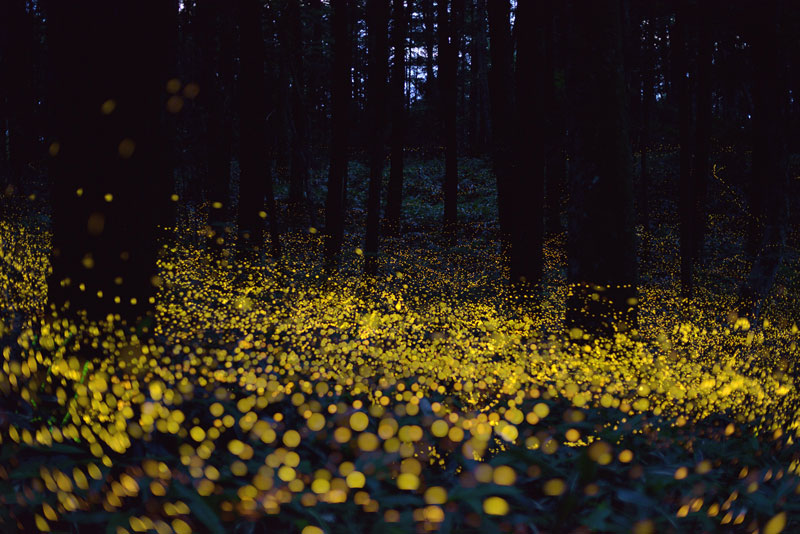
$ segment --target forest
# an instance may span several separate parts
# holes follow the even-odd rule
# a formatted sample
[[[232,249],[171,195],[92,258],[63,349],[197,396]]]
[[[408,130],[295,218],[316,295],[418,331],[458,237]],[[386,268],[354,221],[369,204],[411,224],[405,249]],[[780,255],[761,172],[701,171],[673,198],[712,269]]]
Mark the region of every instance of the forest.
[[[783,0],[0,0],[0,532],[209,534],[468,533],[556,534],[721,532],[767,534],[800,532],[800,67],[800,3]]]

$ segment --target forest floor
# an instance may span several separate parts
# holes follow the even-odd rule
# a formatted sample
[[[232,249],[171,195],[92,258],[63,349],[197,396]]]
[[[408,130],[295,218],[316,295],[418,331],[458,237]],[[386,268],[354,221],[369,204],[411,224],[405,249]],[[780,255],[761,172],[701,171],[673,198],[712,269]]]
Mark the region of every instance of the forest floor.
[[[649,252],[641,265],[639,338],[590,341],[577,329],[564,333],[561,324],[567,292],[563,234],[547,238],[545,285],[535,301],[520,301],[508,288],[498,246],[493,180],[486,160],[463,159],[459,199],[460,237],[452,246],[439,234],[441,162],[413,160],[406,169],[405,232],[382,243],[380,277],[366,281],[361,274],[366,169],[353,163],[349,227],[340,275],[329,279],[321,268],[320,213],[284,234],[285,257],[281,260],[211,262],[199,245],[203,209],[182,211],[180,228],[159,266],[161,279],[154,339],[138,339],[111,323],[78,324],[43,320],[49,248],[46,213],[21,203],[16,220],[0,222],[0,296],[2,349],[0,435],[0,530],[95,533],[99,523],[108,532],[298,532],[312,534],[343,532],[605,532],[795,532],[800,527],[800,393],[797,389],[800,331],[797,235],[793,234],[774,290],[756,322],[730,315],[735,306],[736,286],[749,266],[741,251],[744,205],[733,169],[746,173],[729,152],[718,153],[706,257],[694,300],[679,299],[674,192],[667,187],[678,156],[667,150],[653,161],[651,232],[638,231]],[[324,196],[324,175],[312,182],[316,206]]]

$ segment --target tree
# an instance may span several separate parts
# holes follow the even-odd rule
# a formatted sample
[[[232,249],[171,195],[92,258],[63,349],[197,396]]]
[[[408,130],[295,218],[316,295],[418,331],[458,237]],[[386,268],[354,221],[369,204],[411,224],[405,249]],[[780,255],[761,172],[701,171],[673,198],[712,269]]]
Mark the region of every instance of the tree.
[[[391,35],[393,51],[393,61],[391,69],[390,96],[391,120],[391,164],[387,196],[386,213],[386,227],[388,235],[396,235],[400,233],[402,205],[404,161],[403,157],[406,122],[405,97],[405,74],[406,34],[408,26],[408,19],[403,0],[393,0],[393,22]]]
[[[386,116],[388,84],[388,44],[389,0],[367,0],[368,54],[367,102],[369,114],[370,129],[369,144],[369,183],[368,188],[366,234],[364,254],[365,258],[365,274],[374,276],[377,272],[377,259],[380,231],[381,188],[385,154]]]
[[[199,48],[199,67],[201,79],[201,87],[198,98],[205,120],[202,135],[205,154],[196,156],[206,160],[201,177],[202,188],[205,192],[209,211],[207,237],[211,250],[219,252],[230,230],[232,211],[230,204],[230,185],[233,126],[233,108],[230,96],[234,83],[233,64],[234,14],[229,3],[222,3],[211,0],[200,0],[197,6],[197,38],[202,44]]]
[[[268,216],[271,241],[271,253],[274,258],[279,258],[281,254],[280,236],[277,225],[277,215],[268,155],[267,116],[266,106],[265,57],[261,7],[257,0],[239,0],[240,58],[240,148],[240,174],[238,223],[240,244],[245,250],[258,250],[263,247],[264,235],[264,219]]]
[[[588,3],[572,0],[568,5],[568,19],[571,23],[567,52],[568,64],[566,81],[571,124],[569,129],[572,135],[569,188],[568,275],[572,290],[567,303],[566,323],[568,327],[578,327],[591,334],[606,335],[636,327],[637,316],[636,285],[637,273],[633,219],[633,198],[631,172],[631,156],[628,132],[625,81],[622,67],[620,5],[619,0],[609,0]]]
[[[712,0],[698,2],[694,10],[697,39],[697,72],[695,89],[696,97],[696,117],[694,151],[692,171],[694,209],[693,214],[693,246],[692,257],[695,262],[701,261],[706,229],[706,208],[708,184],[711,127],[712,117],[712,92],[711,79],[712,59],[714,43],[711,27],[715,11]]]
[[[291,162],[289,188],[289,198],[290,210],[298,210],[305,201],[309,178],[308,123],[308,115],[305,94],[305,67],[303,57],[304,52],[300,3],[295,1],[288,1],[285,5],[285,11],[278,22],[278,26],[284,40],[284,54],[288,55],[289,59],[288,63],[291,81],[290,98],[292,117],[292,131]]]
[[[543,3],[520,2],[517,7],[515,30],[517,39],[516,72],[517,132],[509,134],[515,136],[517,161],[511,193],[512,216],[511,221],[511,280],[513,284],[536,285],[541,282],[543,267],[544,198],[545,153],[544,78],[545,73],[544,46],[545,28],[549,23]]]
[[[757,229],[760,236],[749,274],[740,287],[739,315],[757,315],[764,299],[774,283],[783,255],[786,239],[788,219],[788,166],[786,140],[788,136],[786,118],[789,105],[786,66],[781,38],[782,1],[770,0],[754,14],[751,24],[754,62],[753,97],[753,159],[750,189]]]
[[[642,120],[640,140],[640,180],[638,192],[638,203],[639,221],[643,230],[642,260],[646,261],[649,254],[649,236],[650,228],[648,188],[649,184],[649,166],[648,154],[651,141],[651,118],[654,101],[654,76],[655,64],[653,22],[652,18],[647,18],[643,24],[641,41],[642,53],[642,89],[641,96],[642,102],[640,107],[642,116]]]
[[[345,183],[347,173],[347,146],[349,126],[348,110],[351,97],[350,70],[351,42],[348,24],[350,0],[331,0],[332,12],[332,20],[333,60],[331,76],[331,123],[330,162],[326,208],[326,231],[325,254],[326,267],[330,270],[338,267],[343,243],[344,227]]]
[[[505,0],[488,1],[489,32],[491,65],[489,76],[493,166],[497,186],[499,223],[505,253],[509,250],[513,220],[512,201],[513,194],[512,185],[516,171],[516,154],[513,148],[515,143],[513,118],[515,96],[514,92],[513,47],[511,37],[510,14],[510,2]]]
[[[439,86],[445,150],[445,174],[443,183],[444,203],[444,226],[447,231],[452,231],[457,221],[458,162],[457,161],[458,142],[457,131],[457,76],[459,35],[456,22],[463,9],[464,0],[439,0],[437,16],[439,43],[438,50]]]
[[[486,0],[471,1],[470,5],[472,9],[472,32],[470,54],[471,63],[470,68],[471,73],[470,84],[469,106],[470,116],[470,150],[473,155],[485,154],[490,135],[489,128],[489,98],[487,57]]]
[[[31,173],[37,154],[37,135],[35,117],[35,108],[36,104],[34,46],[37,39],[33,15],[27,11],[25,0],[6,0],[0,8],[0,31],[2,35],[0,39],[0,64],[2,80],[0,84],[0,102],[4,103],[0,119],[4,120],[2,154],[0,161],[6,161],[5,176],[0,176],[0,196],[6,191],[6,185],[1,182],[8,180],[9,184],[21,184]]]
[[[48,34],[52,65],[50,78],[55,142],[50,145],[52,186],[53,271],[48,280],[48,296],[53,307],[68,306],[72,312],[85,311],[90,319],[104,320],[108,314],[117,314],[130,325],[153,309],[155,288],[159,283],[155,262],[160,248],[158,228],[166,214],[172,184],[165,163],[162,124],[167,74],[165,49],[174,15],[169,12],[171,3],[154,0],[121,0],[112,3],[101,0],[88,0],[80,3],[48,2]]]
[[[673,84],[677,92],[679,124],[680,162],[679,191],[679,210],[680,228],[679,233],[681,293],[683,297],[691,297],[693,280],[692,279],[694,231],[694,188],[692,182],[692,153],[691,96],[689,82],[689,67],[687,59],[688,14],[688,0],[680,0],[678,3],[675,26],[671,41],[674,72]]]

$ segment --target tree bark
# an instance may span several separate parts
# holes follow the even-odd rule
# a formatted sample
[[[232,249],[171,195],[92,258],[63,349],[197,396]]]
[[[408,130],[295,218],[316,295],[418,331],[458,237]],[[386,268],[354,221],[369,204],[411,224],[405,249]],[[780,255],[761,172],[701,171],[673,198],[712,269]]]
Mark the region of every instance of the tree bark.
[[[280,237],[277,224],[277,215],[270,168],[266,102],[265,59],[262,12],[260,4],[255,0],[239,0],[240,56],[240,147],[240,174],[238,228],[241,248],[247,252],[262,250],[264,246],[264,219],[269,218],[271,253],[276,260],[281,254]]]
[[[200,48],[201,87],[198,96],[205,120],[203,131],[205,154],[196,156],[207,159],[201,178],[201,185],[206,194],[206,199],[209,209],[207,240],[211,250],[219,252],[231,231],[232,217],[233,212],[230,200],[230,186],[233,126],[232,120],[233,108],[229,95],[233,87],[233,14],[229,3],[219,3],[212,0],[203,0],[198,3],[197,15],[199,30],[197,37],[203,44]]]
[[[541,3],[522,2],[518,4],[515,23],[517,35],[516,76],[517,103],[516,154],[517,161],[512,189],[511,202],[512,210],[511,283],[526,286],[540,285],[543,268],[544,199],[545,157],[544,77],[545,73],[544,46],[545,29],[547,24],[545,6]]]
[[[512,185],[516,171],[516,155],[514,151],[514,125],[513,116],[515,107],[514,78],[512,63],[513,57],[510,18],[510,2],[506,0],[493,0],[487,3],[488,11],[491,67],[489,74],[493,167],[496,181],[498,204],[498,210],[501,239],[504,253],[510,252],[513,208],[512,204],[513,192]]]
[[[331,94],[331,118],[330,165],[326,206],[326,237],[325,252],[326,268],[330,271],[338,268],[343,244],[344,226],[345,183],[347,172],[347,144],[349,127],[348,110],[351,98],[350,77],[351,39],[348,24],[349,6],[350,0],[331,0],[332,12],[333,61],[331,76],[332,81]]]
[[[486,7],[486,0],[470,1],[473,8],[472,18],[473,32],[471,43],[471,68],[470,101],[470,151],[475,156],[485,154],[489,140],[489,98],[487,60],[486,56],[487,50]]]
[[[688,17],[688,0],[680,0],[677,8],[676,21],[671,40],[671,49],[674,62],[674,85],[677,95],[679,122],[680,163],[679,188],[679,217],[680,223],[679,236],[681,293],[684,298],[691,297],[693,289],[693,269],[694,215],[695,207],[694,194],[695,190],[692,181],[692,160],[693,148],[692,144],[691,103],[689,68],[687,57]]]
[[[754,65],[753,96],[753,140],[752,190],[759,190],[763,207],[757,227],[760,232],[759,244],[748,276],[740,288],[739,315],[758,316],[765,298],[773,286],[782,260],[786,239],[788,220],[788,163],[786,141],[788,137],[787,125],[788,95],[786,63],[783,55],[784,45],[780,39],[780,23],[783,12],[781,0],[770,0],[753,15],[752,34]]]
[[[404,144],[406,120],[405,101],[406,36],[408,25],[408,21],[403,0],[393,0],[393,13],[392,44],[394,51],[394,60],[392,65],[390,95],[391,119],[391,164],[388,187],[386,213],[386,230],[389,235],[399,235],[401,228],[402,200],[403,196]]]
[[[698,42],[697,59],[695,148],[692,171],[694,205],[693,216],[693,249],[692,256],[695,263],[701,261],[707,224],[706,208],[708,183],[712,110],[712,98],[711,75],[713,47],[713,40],[711,24],[715,12],[711,0],[698,3],[695,9],[697,38]]]
[[[445,174],[443,184],[444,208],[443,224],[446,231],[451,233],[455,228],[457,217],[458,166],[457,157],[458,146],[457,129],[457,109],[458,95],[457,78],[459,33],[456,22],[463,7],[464,0],[440,0],[438,6],[439,56],[439,73],[442,121],[444,134],[445,160]],[[448,13],[448,4],[450,8]]]
[[[388,42],[389,0],[367,0],[368,55],[367,102],[370,120],[369,153],[370,162],[367,209],[366,233],[364,255],[365,262],[364,267],[366,275],[373,276],[377,274],[380,227],[381,192],[385,153],[386,120],[389,65],[388,64]]]
[[[572,123],[569,129],[572,135],[570,170],[568,249],[568,279],[572,288],[567,303],[566,324],[596,335],[606,335],[637,328],[636,282],[637,278],[630,151],[622,54],[619,1],[583,2],[572,0],[568,5],[571,33],[569,37],[567,82],[568,102]]]

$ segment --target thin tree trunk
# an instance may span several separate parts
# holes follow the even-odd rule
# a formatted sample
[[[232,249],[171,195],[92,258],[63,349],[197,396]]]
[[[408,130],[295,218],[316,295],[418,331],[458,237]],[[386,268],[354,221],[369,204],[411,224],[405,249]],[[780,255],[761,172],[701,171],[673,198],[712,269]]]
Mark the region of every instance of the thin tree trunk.
[[[405,109],[405,72],[406,36],[408,21],[403,0],[393,0],[393,18],[392,37],[394,53],[394,61],[392,65],[390,96],[391,118],[392,125],[391,136],[391,164],[388,187],[386,213],[386,230],[389,235],[399,235],[401,227],[401,221],[403,189],[404,155],[404,145],[406,114]]]
[[[706,211],[709,165],[711,125],[712,115],[712,97],[711,76],[713,45],[711,22],[715,12],[709,0],[703,2],[699,2],[695,9],[698,45],[697,63],[695,148],[692,173],[694,188],[693,194],[695,206],[693,212],[693,260],[698,263],[702,258],[706,228]]]
[[[689,67],[687,59],[688,13],[688,0],[680,0],[677,9],[676,22],[671,41],[671,49],[674,62],[674,86],[677,92],[679,123],[680,157],[679,198],[679,216],[680,224],[679,237],[681,293],[684,298],[691,297],[693,289],[693,264],[694,188],[692,182],[692,147],[691,98],[688,74]]]
[[[209,208],[207,240],[212,251],[220,251],[231,229],[232,208],[230,204],[230,186],[233,126],[232,122],[233,108],[229,97],[233,84],[233,14],[230,3],[218,3],[213,0],[201,0],[197,7],[198,37],[204,44],[200,47],[201,90],[198,97],[206,119],[202,133],[206,154],[197,156],[206,158],[206,166],[201,177],[201,182]]]
[[[332,13],[333,60],[331,76],[332,83],[331,94],[332,125],[330,147],[330,166],[326,206],[326,236],[325,255],[327,270],[334,270],[338,268],[343,244],[344,226],[345,183],[347,172],[347,144],[349,127],[348,110],[351,98],[350,87],[350,74],[351,40],[348,26],[349,0],[331,0]]]
[[[388,64],[388,29],[390,5],[388,0],[367,0],[368,48],[368,63],[367,98],[370,121],[370,146],[369,153],[370,163],[367,208],[367,217],[364,255],[365,261],[364,268],[367,275],[376,276],[378,264],[377,260],[380,232],[381,189],[385,155],[386,120],[389,65]]]
[[[240,122],[242,134],[240,141],[240,174],[238,227],[241,247],[246,251],[258,251],[264,247],[264,218],[269,218],[272,257],[278,259],[281,254],[280,236],[278,231],[276,208],[270,169],[267,124],[265,64],[262,12],[256,0],[239,0],[240,56]]]
[[[648,19],[644,27],[642,46],[643,50],[642,73],[642,102],[641,106],[642,118],[642,131],[640,145],[641,154],[640,161],[640,181],[638,194],[639,221],[642,227],[643,236],[642,251],[642,262],[647,261],[649,257],[649,248],[650,226],[648,189],[649,185],[649,157],[651,112],[654,101],[654,67],[655,56],[653,48],[653,19]]]
[[[457,219],[458,165],[457,158],[458,145],[457,130],[457,109],[458,95],[457,78],[458,56],[458,44],[459,36],[456,26],[460,11],[463,6],[463,0],[440,0],[438,7],[439,57],[439,74],[442,120],[444,128],[445,164],[445,174],[443,183],[444,209],[443,224],[446,232],[454,232]],[[448,4],[450,4],[450,13],[448,13]]]
[[[557,52],[557,43],[555,34],[556,20],[563,21],[564,17],[559,15],[557,4],[558,0],[547,0],[544,5],[546,9],[544,34],[545,40],[544,97],[546,105],[545,122],[548,129],[545,144],[546,148],[545,179],[545,231],[547,235],[554,236],[562,232],[561,213],[563,186],[566,176],[566,159],[564,117],[565,113],[563,91],[556,88],[556,66],[563,63]]]
[[[473,33],[471,54],[472,58],[471,73],[470,100],[471,123],[470,134],[470,149],[473,155],[485,154],[489,138],[489,108],[487,60],[486,56],[488,47],[487,42],[486,13],[486,0],[479,0],[470,3],[473,5]]]
[[[622,52],[619,1],[588,2],[573,0],[569,4],[569,19],[572,24],[569,40],[567,80],[568,102],[572,123],[569,129],[572,135],[570,170],[568,252],[568,279],[572,288],[567,303],[566,323],[568,327],[578,327],[591,334],[606,335],[637,328],[637,270],[634,225],[632,176]]]

